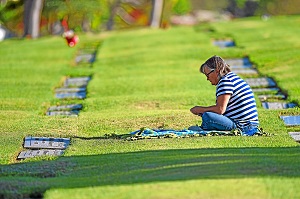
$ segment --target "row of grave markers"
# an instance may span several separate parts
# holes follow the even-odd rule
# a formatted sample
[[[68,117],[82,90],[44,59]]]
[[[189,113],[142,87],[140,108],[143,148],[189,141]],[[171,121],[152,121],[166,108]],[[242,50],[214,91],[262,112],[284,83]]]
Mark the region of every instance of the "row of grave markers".
[[[24,139],[23,147],[26,149],[20,152],[17,158],[18,160],[40,156],[58,156],[62,155],[70,143],[70,138],[60,138],[38,137],[27,136]],[[55,88],[55,97],[62,100],[73,99],[77,99],[81,100],[86,98],[87,94],[87,86],[92,77],[89,76],[82,77],[69,77],[64,79],[63,85],[59,88]],[[76,66],[91,67],[95,60],[99,43],[85,48],[79,49],[79,50],[75,58],[75,62]],[[52,106],[47,109],[46,116],[78,116],[84,105],[80,104],[70,104],[66,103],[66,104],[58,106]]]
[[[260,101],[261,101],[263,108],[268,109],[285,109],[297,107],[298,105],[294,103],[286,102],[288,96],[278,87],[276,83],[272,78],[268,77],[259,77],[257,78],[245,78],[245,81],[249,84],[253,91],[253,92],[257,94]],[[225,62],[230,65],[232,71],[237,74],[246,75],[252,75],[259,76],[258,72],[254,65],[251,62],[247,56],[242,58],[225,59]],[[286,126],[296,126],[300,125],[300,115],[296,116],[279,116],[284,122]],[[234,47],[235,43],[233,40],[228,39],[224,40],[216,40],[212,43],[216,46],[223,48]],[[289,134],[295,141],[300,142],[300,132],[289,132]]]
[[[287,97],[277,85],[275,81],[271,78],[267,77],[260,77],[256,78],[246,78],[245,81],[249,84],[255,94],[256,92],[262,104],[263,108],[268,109],[282,109],[293,108],[297,106],[297,104],[293,103],[286,102]],[[254,75],[258,76],[259,75],[257,70],[247,56],[242,58],[225,59],[226,63],[230,65],[232,71],[237,74],[246,75]],[[234,47],[236,42],[227,39],[228,40],[218,40],[214,41],[214,45],[221,47],[219,48]]]
[[[63,99],[61,100],[70,99],[85,99],[87,95],[87,86],[89,82],[92,78],[87,76],[85,77],[80,77],[66,78],[64,82],[62,87],[55,89],[55,97],[58,99]],[[82,104],[64,104],[66,105],[54,106],[48,108],[46,115],[49,116],[54,116],[58,115],[67,116],[78,116],[79,112],[83,107]]]
[[[82,77],[72,77],[66,78],[62,87],[55,89],[55,97],[59,99],[85,99],[87,94],[87,86],[92,77],[89,76]],[[100,42],[96,42],[79,49],[74,61],[76,67],[92,67],[93,63],[95,62],[98,49]],[[50,107],[47,111],[46,115],[51,116],[61,115],[64,116],[78,116],[80,111],[84,107],[80,104],[67,104],[69,105],[54,106]]]

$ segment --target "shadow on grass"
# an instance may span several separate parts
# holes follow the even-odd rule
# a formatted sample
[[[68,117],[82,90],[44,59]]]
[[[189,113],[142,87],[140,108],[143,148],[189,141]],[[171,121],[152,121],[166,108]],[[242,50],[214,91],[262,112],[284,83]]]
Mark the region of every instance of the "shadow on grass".
[[[53,161],[42,161],[5,165],[0,166],[1,175],[0,184],[0,198],[8,198],[13,197],[22,198],[41,198],[46,190],[52,188],[74,188],[111,185],[134,184],[151,182],[174,181],[180,181],[196,179],[219,179],[274,176],[291,177],[300,177],[300,158],[300,147],[270,148],[261,148],[226,148],[204,149],[187,149],[165,150],[146,151],[125,153],[116,153],[100,155],[81,156],[61,157]]]

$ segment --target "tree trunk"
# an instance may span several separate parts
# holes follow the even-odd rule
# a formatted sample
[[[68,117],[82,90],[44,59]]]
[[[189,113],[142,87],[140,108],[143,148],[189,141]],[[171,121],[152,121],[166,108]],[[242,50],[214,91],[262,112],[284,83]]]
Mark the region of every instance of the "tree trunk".
[[[121,3],[120,0],[116,0],[112,2],[111,3],[109,7],[110,11],[110,15],[108,21],[106,25],[107,26],[107,30],[113,30],[114,22],[114,16],[115,18],[117,8],[120,4]]]
[[[40,26],[41,14],[43,6],[43,0],[34,0],[34,2],[32,12],[32,38],[37,38],[39,35],[40,30]]]
[[[154,28],[158,28],[160,27],[162,14],[164,1],[162,0],[152,0],[152,6],[153,4],[152,8],[151,19],[150,26]]]
[[[24,32],[23,37],[25,37],[29,35],[31,35],[31,31],[30,33],[31,27],[31,10],[33,2],[32,0],[24,0],[24,16],[23,14]]]
[[[32,38],[36,38],[39,36],[40,24],[41,12],[43,8],[43,0],[24,0],[24,20],[23,18],[24,26],[24,37],[28,36]]]

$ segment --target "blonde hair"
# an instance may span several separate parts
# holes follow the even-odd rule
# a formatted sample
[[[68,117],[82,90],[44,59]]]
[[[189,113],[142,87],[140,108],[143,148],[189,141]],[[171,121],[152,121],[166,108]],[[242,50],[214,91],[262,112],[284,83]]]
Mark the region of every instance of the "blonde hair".
[[[215,56],[212,57],[208,59],[205,63],[201,65],[200,70],[201,73],[205,74],[204,69],[206,67],[212,70],[218,70],[219,72],[219,76],[222,77],[231,71],[230,68],[230,66],[220,57],[215,55]]]

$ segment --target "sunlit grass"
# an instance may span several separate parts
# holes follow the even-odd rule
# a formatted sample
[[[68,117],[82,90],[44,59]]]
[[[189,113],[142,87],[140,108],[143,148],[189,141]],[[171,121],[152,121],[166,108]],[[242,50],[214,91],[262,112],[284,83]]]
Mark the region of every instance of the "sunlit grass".
[[[215,100],[215,89],[199,71],[199,65],[211,56],[216,54],[226,58],[249,56],[261,73],[274,78],[280,87],[288,92],[289,96],[288,100],[299,102],[300,94],[298,79],[300,73],[298,69],[300,40],[298,35],[299,26],[291,25],[300,21],[298,16],[284,18],[272,18],[268,21],[252,18],[208,25],[204,28],[184,27],[174,27],[164,30],[148,29],[111,33],[107,36],[97,35],[80,35],[80,44],[74,48],[68,48],[63,39],[59,37],[49,37],[36,40],[10,40],[2,42],[0,46],[1,61],[0,72],[0,141],[3,146],[0,151],[1,175],[0,185],[17,196],[26,197],[33,193],[44,194],[46,198],[64,198],[68,196],[83,198],[179,198],[264,198],[298,198],[299,192],[294,184],[299,184],[299,145],[287,134],[288,130],[297,130],[297,128],[287,129],[279,116],[283,114],[299,114],[299,108],[287,110],[265,110],[259,105],[259,117],[262,129],[274,135],[269,137],[202,137],[187,139],[160,139],[131,142],[121,140],[103,139],[104,134],[125,134],[143,127],[154,128],[162,127],[176,129],[184,129],[191,125],[202,123],[200,118],[193,115],[188,110],[195,105],[212,105]],[[54,98],[54,88],[61,86],[62,79],[66,76],[85,76],[90,74],[92,78],[89,84],[87,98],[83,100],[65,101],[82,103],[84,107],[77,118],[57,117],[47,117],[43,115],[49,106],[64,102]],[[27,135],[57,137],[71,137],[72,141],[64,156],[59,158],[39,158],[26,160],[20,163],[15,158],[22,149],[23,138]],[[77,50],[90,40],[101,41],[95,64],[90,68],[74,67],[74,61]],[[230,49],[220,49],[212,45],[211,39],[223,35],[234,38],[238,46]],[[208,27],[215,31],[204,31]],[[242,189],[246,186],[256,189]]]

